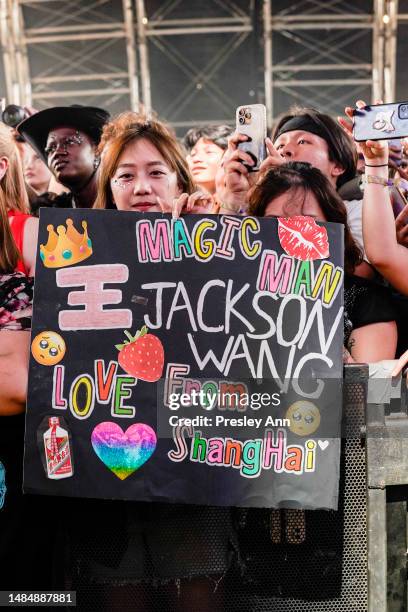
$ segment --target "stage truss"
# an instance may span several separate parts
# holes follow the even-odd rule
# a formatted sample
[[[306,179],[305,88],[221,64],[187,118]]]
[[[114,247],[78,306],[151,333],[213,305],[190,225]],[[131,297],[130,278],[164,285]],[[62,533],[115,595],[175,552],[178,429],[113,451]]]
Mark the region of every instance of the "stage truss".
[[[402,0],[291,0],[69,0],[0,0],[2,54],[7,102],[43,108],[54,105],[80,103],[105,107],[114,112],[128,108],[137,109],[141,103],[147,110],[154,109],[176,126],[185,129],[197,123],[224,122],[233,115],[234,105],[244,102],[266,101],[269,125],[275,116],[293,103],[308,104],[335,114],[342,105],[361,97],[391,101],[395,99],[397,34],[401,24],[408,21],[408,15],[401,12]],[[227,78],[239,62],[243,69],[232,80]],[[248,84],[242,89],[243,78]]]

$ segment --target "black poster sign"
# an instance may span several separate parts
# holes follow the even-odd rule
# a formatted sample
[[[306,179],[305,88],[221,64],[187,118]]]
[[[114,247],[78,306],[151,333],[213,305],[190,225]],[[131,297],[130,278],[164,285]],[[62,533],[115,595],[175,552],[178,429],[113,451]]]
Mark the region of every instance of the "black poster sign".
[[[45,494],[222,505],[333,509],[337,507],[340,441],[343,322],[343,227],[336,224],[319,224],[307,216],[288,219],[189,215],[177,220],[161,214],[140,214],[111,211],[45,209],[41,210],[26,424],[25,491]]]

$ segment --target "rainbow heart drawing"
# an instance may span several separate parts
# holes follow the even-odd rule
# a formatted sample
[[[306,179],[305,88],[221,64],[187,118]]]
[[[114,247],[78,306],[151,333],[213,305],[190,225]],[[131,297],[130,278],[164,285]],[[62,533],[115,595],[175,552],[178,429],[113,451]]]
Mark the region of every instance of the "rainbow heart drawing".
[[[119,479],[123,480],[141,467],[151,456],[156,448],[157,440],[156,434],[152,428],[146,424],[140,423],[133,424],[124,432],[120,426],[113,422],[102,422],[95,427],[91,436],[91,440],[94,451],[99,458]]]

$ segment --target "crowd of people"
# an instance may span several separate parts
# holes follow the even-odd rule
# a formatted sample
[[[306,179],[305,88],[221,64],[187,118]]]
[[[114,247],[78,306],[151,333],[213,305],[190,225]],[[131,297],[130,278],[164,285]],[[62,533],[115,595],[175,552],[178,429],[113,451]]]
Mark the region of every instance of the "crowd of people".
[[[344,224],[345,295],[344,362],[374,362],[401,358],[395,373],[401,369],[408,343],[404,313],[408,284],[404,271],[408,253],[408,210],[394,207],[395,187],[404,192],[407,178],[404,147],[389,147],[386,141],[354,143],[351,126],[352,108],[338,121],[320,111],[297,107],[279,118],[265,143],[267,154],[258,171],[251,171],[255,160],[238,145],[249,138],[226,125],[196,127],[188,131],[181,143],[166,123],[141,113],[127,112],[113,118],[102,109],[74,105],[33,112],[13,130],[0,123],[0,467],[5,470],[7,491],[0,512],[0,567],[10,567],[3,588],[21,587],[9,564],[22,507],[21,487],[23,427],[27,382],[29,335],[37,247],[38,217],[40,207],[87,208],[170,213],[175,217],[185,214],[229,214],[271,217],[312,216],[318,221]],[[202,576],[222,575],[228,566],[229,550],[235,539],[227,510],[219,508],[207,510],[217,514],[213,523],[219,525],[217,556],[208,559],[202,554],[202,566],[194,573],[174,566],[174,559],[168,559],[156,580],[189,577],[189,588],[203,589]],[[154,510],[140,505],[136,517],[128,518],[131,534],[134,524],[153,520],[169,533],[174,533],[171,505]],[[187,509],[190,528],[202,534],[202,515],[196,517],[193,509]],[[147,579],[142,558],[132,578],[135,582]],[[95,564],[89,569],[102,581],[109,573]],[[138,550],[138,538],[133,534],[128,550]],[[120,580],[120,567],[114,578]],[[153,549],[161,543],[156,539]]]

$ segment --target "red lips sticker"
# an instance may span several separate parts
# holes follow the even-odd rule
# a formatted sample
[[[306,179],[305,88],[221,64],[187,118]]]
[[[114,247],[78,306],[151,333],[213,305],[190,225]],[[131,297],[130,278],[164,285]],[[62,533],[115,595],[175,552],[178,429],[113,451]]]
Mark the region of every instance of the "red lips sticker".
[[[326,228],[316,224],[314,218],[306,216],[296,216],[289,218],[278,218],[278,234],[281,246],[287,254],[297,259],[306,260],[310,260],[323,259],[329,257],[329,245]]]

